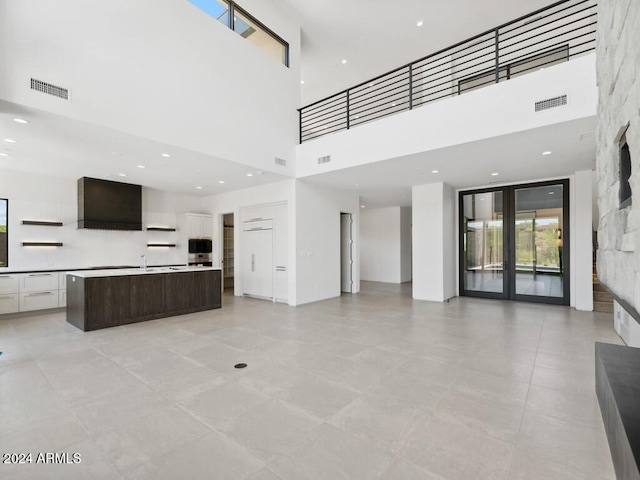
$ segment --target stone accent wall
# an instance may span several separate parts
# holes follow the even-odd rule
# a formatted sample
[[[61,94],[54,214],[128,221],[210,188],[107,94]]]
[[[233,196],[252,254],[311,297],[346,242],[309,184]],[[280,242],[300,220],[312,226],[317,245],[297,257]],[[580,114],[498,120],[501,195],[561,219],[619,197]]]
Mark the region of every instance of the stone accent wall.
[[[597,166],[599,218],[597,268],[600,281],[640,312],[640,2],[636,0],[605,0],[598,3],[597,74],[599,90],[598,121],[596,134],[597,144]],[[623,209],[619,209],[619,138],[627,125],[626,137],[631,153],[632,173],[630,181],[632,192],[632,205]]]

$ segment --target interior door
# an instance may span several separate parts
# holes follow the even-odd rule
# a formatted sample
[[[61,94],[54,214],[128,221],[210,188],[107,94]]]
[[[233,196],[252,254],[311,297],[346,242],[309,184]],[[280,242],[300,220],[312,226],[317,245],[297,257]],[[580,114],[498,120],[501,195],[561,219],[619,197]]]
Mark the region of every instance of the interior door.
[[[341,292],[352,293],[353,289],[353,280],[352,276],[353,266],[353,260],[352,215],[347,213],[341,213]]]

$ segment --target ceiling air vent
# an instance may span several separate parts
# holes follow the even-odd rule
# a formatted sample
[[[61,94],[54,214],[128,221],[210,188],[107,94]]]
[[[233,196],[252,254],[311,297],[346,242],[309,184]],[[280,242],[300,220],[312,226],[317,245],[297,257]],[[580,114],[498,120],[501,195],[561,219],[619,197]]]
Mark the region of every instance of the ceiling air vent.
[[[331,161],[331,157],[329,156],[318,157],[318,164],[322,164],[327,163]]]
[[[60,98],[67,100],[69,99],[69,90],[65,88],[48,83],[32,78],[31,79],[31,89],[37,91]]]
[[[567,95],[564,95],[556,97],[536,102],[535,105],[535,112],[537,112],[554,108],[567,105]]]
[[[279,165],[280,166],[285,166],[287,165],[287,161],[284,159],[280,159],[282,158],[275,157],[275,164]]]

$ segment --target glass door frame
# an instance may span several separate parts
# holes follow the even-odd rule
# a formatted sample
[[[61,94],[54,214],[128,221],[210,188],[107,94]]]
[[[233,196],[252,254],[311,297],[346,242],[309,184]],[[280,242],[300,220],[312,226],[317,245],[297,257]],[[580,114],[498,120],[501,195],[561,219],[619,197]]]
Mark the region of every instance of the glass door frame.
[[[458,192],[459,262],[459,295],[465,296],[563,305],[570,305],[570,206],[569,179],[559,179],[547,181],[468,190],[462,190]],[[515,257],[515,191],[521,189],[550,186],[562,185],[563,189],[562,254],[563,296],[558,297],[516,294]],[[503,204],[503,289],[502,293],[471,290],[465,290],[465,257],[464,242],[465,228],[464,205],[463,196],[472,194],[493,193],[501,191]]]

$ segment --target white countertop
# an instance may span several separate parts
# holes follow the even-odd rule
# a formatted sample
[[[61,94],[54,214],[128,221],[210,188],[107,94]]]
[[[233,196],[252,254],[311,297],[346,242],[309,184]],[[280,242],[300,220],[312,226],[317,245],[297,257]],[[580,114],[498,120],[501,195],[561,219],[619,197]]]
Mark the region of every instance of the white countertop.
[[[219,271],[222,269],[218,267],[185,267],[150,267],[146,269],[138,268],[113,269],[76,271],[68,271],[67,274],[83,278],[105,277],[118,276],[138,275],[168,273],[176,273],[196,271]]]

